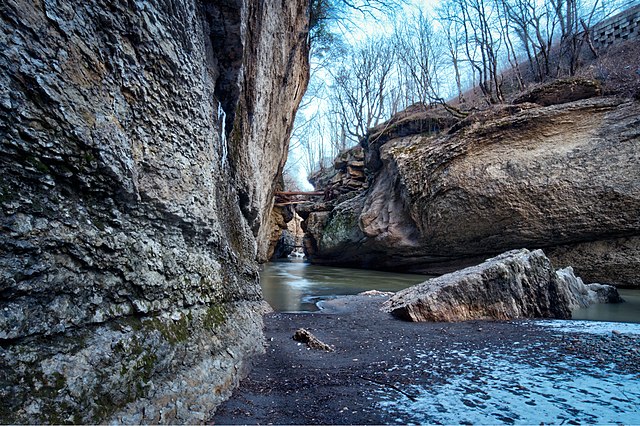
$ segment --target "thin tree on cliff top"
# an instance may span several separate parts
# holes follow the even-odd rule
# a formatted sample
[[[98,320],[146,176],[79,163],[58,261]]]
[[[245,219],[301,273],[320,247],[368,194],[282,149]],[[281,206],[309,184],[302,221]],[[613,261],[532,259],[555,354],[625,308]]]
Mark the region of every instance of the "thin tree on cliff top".
[[[369,40],[349,50],[344,64],[336,70],[331,72],[333,80],[333,85],[331,90],[335,112],[340,117],[348,138],[356,142],[366,135],[368,129],[378,124],[383,119],[388,118],[386,99],[390,83],[391,72],[395,62],[395,51],[387,38],[379,38]]]
[[[441,42],[441,38],[436,35],[431,17],[424,10],[418,10],[415,14],[400,22],[396,23],[393,39],[398,61],[401,65],[401,72],[408,74],[412,80],[416,98],[413,99],[426,106],[440,98],[440,91],[439,84],[442,79],[441,73],[443,69],[444,50]]]
[[[464,41],[464,34],[461,22],[455,18],[458,11],[456,2],[449,0],[443,0],[436,9],[438,20],[442,28],[442,33],[450,62],[453,69],[457,92],[458,103],[464,102],[461,72],[462,66],[462,49],[461,47]]]

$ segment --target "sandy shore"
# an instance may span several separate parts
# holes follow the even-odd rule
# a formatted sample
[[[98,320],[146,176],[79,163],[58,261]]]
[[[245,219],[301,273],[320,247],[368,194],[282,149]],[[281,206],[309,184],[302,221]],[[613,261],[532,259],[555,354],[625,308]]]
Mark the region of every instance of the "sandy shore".
[[[230,400],[219,408],[209,423],[220,424],[379,424],[438,423],[511,424],[640,423],[640,326],[628,324],[544,321],[437,323],[409,323],[394,319],[378,309],[385,297],[349,296],[330,301],[322,312],[294,314],[275,313],[265,316],[267,343],[266,354],[256,359],[253,369]],[[335,347],[335,352],[312,350],[292,339],[295,329],[306,328],[322,341]]]

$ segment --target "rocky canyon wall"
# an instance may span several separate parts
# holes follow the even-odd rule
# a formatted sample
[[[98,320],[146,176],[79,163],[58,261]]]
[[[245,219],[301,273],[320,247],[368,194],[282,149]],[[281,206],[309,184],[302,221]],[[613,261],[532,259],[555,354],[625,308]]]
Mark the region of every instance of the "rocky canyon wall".
[[[510,249],[543,248],[557,267],[572,266],[585,281],[639,287],[638,271],[640,266],[640,103],[632,98],[596,97],[546,106],[529,103],[497,107],[487,112],[474,114],[439,135],[421,132],[395,137],[377,146],[370,134],[368,160],[370,188],[345,201],[336,200],[328,210],[325,202],[317,212],[307,206],[307,245],[312,262],[433,273],[443,273],[478,263],[491,256]],[[574,83],[568,83],[568,91],[575,88]]]
[[[269,212],[273,202],[274,183],[284,163],[294,112],[307,85],[307,23],[305,1],[182,0],[138,2],[97,0],[74,2],[7,0],[0,5],[0,205],[0,398],[2,423],[92,423],[106,421],[132,423],[201,423],[237,382],[249,356],[262,350],[262,301],[255,259],[266,252]]]

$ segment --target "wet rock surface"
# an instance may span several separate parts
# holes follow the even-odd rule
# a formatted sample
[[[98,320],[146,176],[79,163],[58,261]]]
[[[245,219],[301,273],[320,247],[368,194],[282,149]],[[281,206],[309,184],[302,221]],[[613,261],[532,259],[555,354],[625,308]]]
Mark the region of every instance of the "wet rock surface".
[[[614,333],[620,325],[601,322],[596,334],[589,334],[590,322],[542,321],[471,321],[456,323],[409,323],[398,320],[379,310],[386,297],[350,296],[325,302],[325,312],[309,314],[270,314],[265,317],[268,352],[256,359],[252,371],[229,401],[220,406],[210,422],[217,424],[338,424],[477,423],[482,424],[543,423],[634,423],[639,415],[640,393],[637,388],[640,370],[640,326],[632,324]],[[333,353],[311,350],[291,339],[291,334],[301,326],[337,349]],[[585,324],[577,329],[563,326],[576,324]]]

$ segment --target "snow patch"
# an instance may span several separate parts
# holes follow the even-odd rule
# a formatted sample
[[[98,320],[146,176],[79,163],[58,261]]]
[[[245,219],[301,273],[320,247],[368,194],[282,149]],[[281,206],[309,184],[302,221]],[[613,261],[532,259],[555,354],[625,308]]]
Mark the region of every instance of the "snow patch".
[[[610,322],[592,321],[570,320],[544,320],[542,321],[535,321],[531,324],[538,326],[552,329],[560,332],[573,333],[577,332],[582,333],[605,335],[615,333],[640,335],[640,323],[630,323]]]
[[[217,118],[221,126],[221,131],[220,136],[222,150],[221,161],[223,167],[226,163],[228,154],[228,150],[226,134],[226,114],[222,106],[221,102],[218,103]]]
[[[431,380],[418,384],[402,387],[410,397],[378,390],[382,398],[381,407],[395,416],[401,416],[403,421],[418,424],[538,424],[614,423],[635,424],[639,418],[640,389],[637,375],[620,373],[612,369],[594,366],[574,359],[569,364],[559,357],[534,360],[530,363],[518,361],[525,355],[516,355],[525,348],[511,348],[512,353],[501,351],[489,353],[483,350],[465,349],[444,352],[434,351],[418,354],[419,361],[411,367],[418,369],[430,369]],[[459,369],[459,373],[454,376],[439,373],[432,360],[435,355],[438,360],[437,365],[445,370]]]

